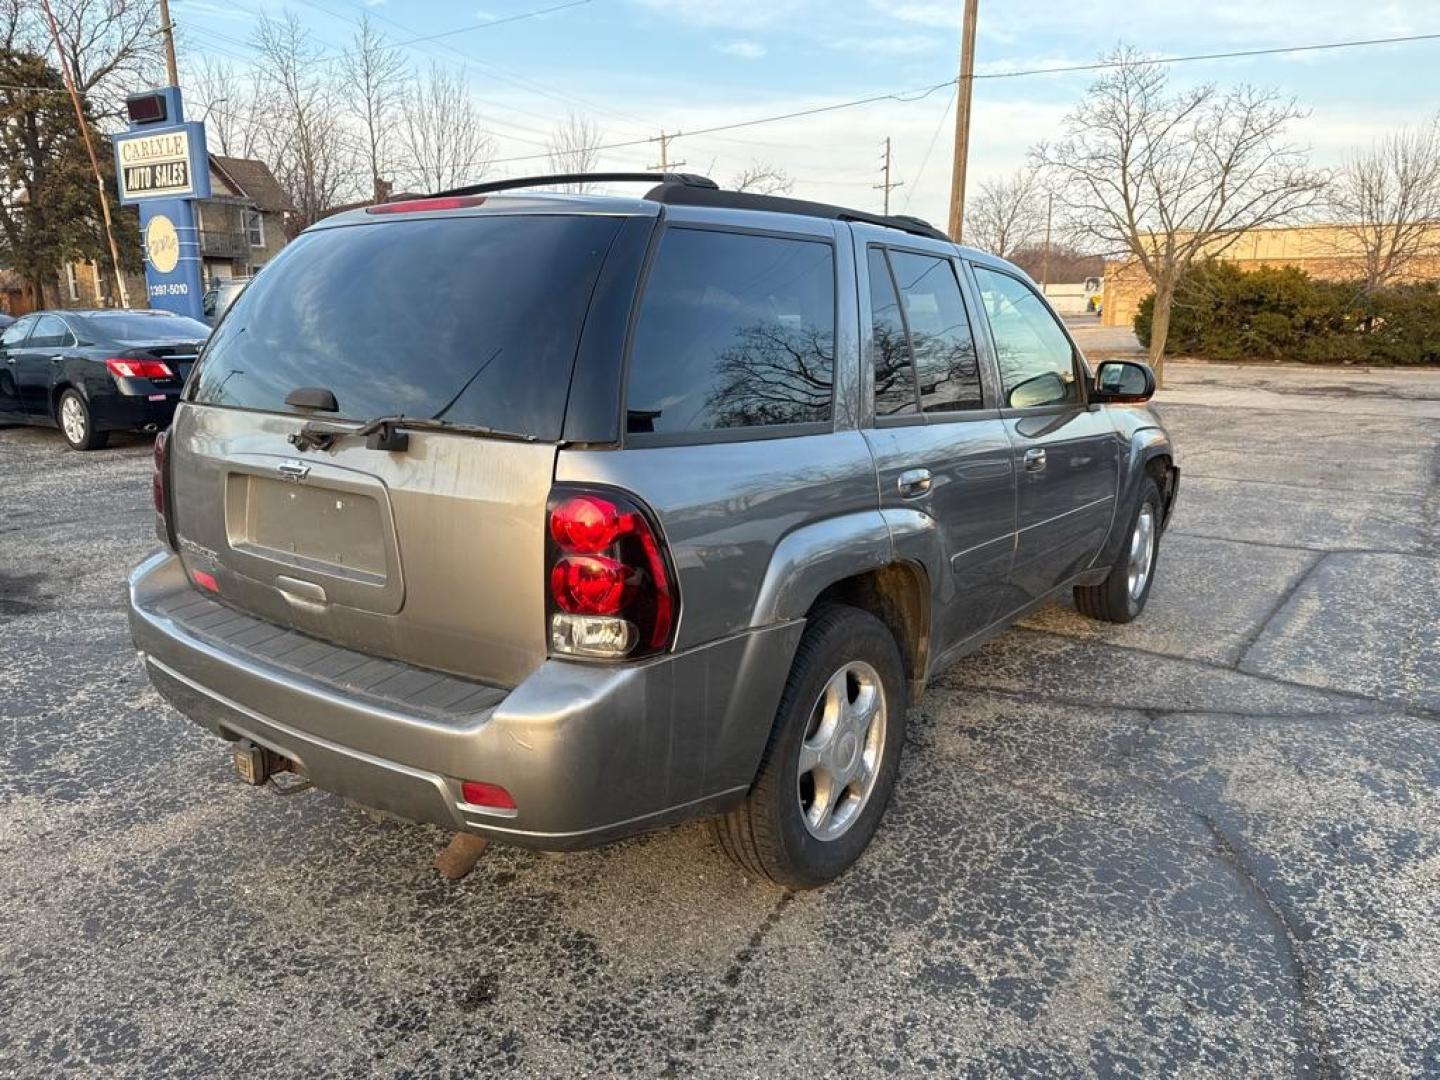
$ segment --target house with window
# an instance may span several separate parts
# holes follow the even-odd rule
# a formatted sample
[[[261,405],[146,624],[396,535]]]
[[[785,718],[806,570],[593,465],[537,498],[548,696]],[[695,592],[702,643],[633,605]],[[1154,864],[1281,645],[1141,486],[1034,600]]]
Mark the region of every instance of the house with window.
[[[256,159],[229,157],[211,154],[210,159],[212,196],[197,204],[197,221],[204,282],[208,286],[227,279],[250,276],[266,264],[287,242],[285,219],[294,207],[266,164]]]
[[[260,160],[210,155],[212,197],[197,204],[197,220],[204,284],[208,288],[225,279],[249,277],[264,265],[287,243],[286,219],[293,206],[267,166]],[[46,285],[45,308],[102,308],[122,305],[113,272],[105,261],[74,261],[63,264],[54,282]],[[34,289],[15,273],[0,266],[0,311],[16,317],[39,308]],[[126,273],[128,301],[132,307],[148,307],[144,273]],[[135,214],[134,208],[122,208],[117,212]]]

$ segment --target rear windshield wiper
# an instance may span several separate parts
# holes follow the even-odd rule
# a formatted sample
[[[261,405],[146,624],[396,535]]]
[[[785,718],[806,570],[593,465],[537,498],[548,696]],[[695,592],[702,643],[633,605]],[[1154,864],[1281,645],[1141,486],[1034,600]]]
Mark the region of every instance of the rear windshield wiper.
[[[408,449],[408,437],[403,430],[435,431],[526,442],[536,442],[535,435],[510,432],[479,425],[463,424],[399,414],[372,419],[355,428],[334,422],[312,420],[307,422],[299,431],[288,436],[288,441],[299,450],[318,449],[328,451],[339,437],[349,435],[366,438],[367,448],[398,452]]]

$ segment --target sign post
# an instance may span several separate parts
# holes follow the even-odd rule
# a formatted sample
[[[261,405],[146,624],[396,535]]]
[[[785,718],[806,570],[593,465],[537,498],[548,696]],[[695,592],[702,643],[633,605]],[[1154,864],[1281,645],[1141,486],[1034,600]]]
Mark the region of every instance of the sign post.
[[[203,320],[203,269],[195,203],[210,196],[210,173],[204,126],[198,122],[184,122],[180,89],[173,86],[128,97],[129,131],[113,137],[120,204],[139,206],[147,291],[150,306]]]

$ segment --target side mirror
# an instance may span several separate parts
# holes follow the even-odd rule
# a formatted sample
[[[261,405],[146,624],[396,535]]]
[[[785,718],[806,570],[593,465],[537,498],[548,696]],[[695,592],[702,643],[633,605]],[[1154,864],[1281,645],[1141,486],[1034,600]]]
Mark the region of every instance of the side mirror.
[[[1150,400],[1156,388],[1155,376],[1147,363],[1111,360],[1100,363],[1096,376],[1092,399],[1102,403],[1140,403]]]

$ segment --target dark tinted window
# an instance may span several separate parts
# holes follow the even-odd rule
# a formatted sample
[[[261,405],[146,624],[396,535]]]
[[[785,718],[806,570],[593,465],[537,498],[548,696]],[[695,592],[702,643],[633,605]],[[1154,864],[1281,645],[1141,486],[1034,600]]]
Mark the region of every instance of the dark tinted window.
[[[631,432],[685,433],[718,429],[830,421],[834,362],[834,258],[830,244],[772,237],[677,228],[666,232],[648,280],[631,349],[627,429]]]
[[[1068,338],[1049,310],[1032,289],[1017,278],[975,265],[974,270],[983,306],[994,338],[1006,405],[1019,408],[1074,403],[1080,401],[1080,388],[1075,373],[1073,350]]]
[[[74,344],[74,340],[65,322],[57,316],[45,315],[39,318],[32,336],[26,344],[30,348],[49,348],[64,347]]]
[[[889,255],[904,306],[920,388],[921,410],[928,413],[981,408],[983,403],[975,346],[952,262],[947,259],[892,250]]]
[[[917,413],[917,407],[911,354],[885,253],[881,248],[871,246],[868,250],[874,365],[874,400],[876,416],[891,416]]]
[[[620,220],[604,216],[494,216],[398,220],[322,230],[299,237],[242,292],[214,334],[203,358],[195,399],[205,403],[289,413],[283,398],[296,387],[323,387],[335,393],[341,418],[366,419],[398,413],[533,435],[543,439],[558,439],[581,327],[595,280]]]
[[[147,342],[171,340],[192,340],[203,339],[210,333],[210,327],[199,321],[183,316],[166,313],[147,314],[131,312],[91,314],[83,319],[83,325],[98,337],[106,341],[125,342]]]

